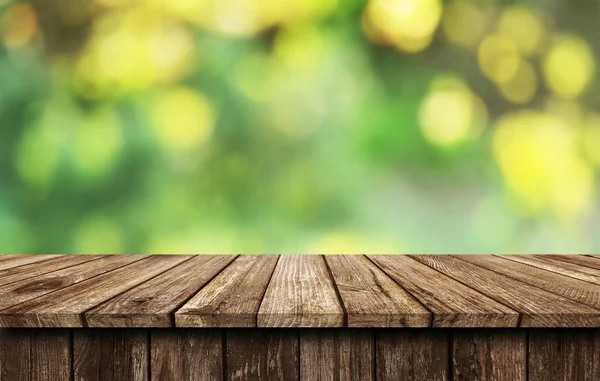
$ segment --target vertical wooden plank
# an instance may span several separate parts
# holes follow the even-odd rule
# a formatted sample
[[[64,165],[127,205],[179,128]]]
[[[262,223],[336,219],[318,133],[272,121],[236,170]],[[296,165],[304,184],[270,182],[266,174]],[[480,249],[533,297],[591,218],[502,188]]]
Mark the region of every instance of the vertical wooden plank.
[[[525,330],[481,330],[457,330],[452,332],[453,380],[458,381],[480,380],[485,381],[525,381],[527,377],[526,351],[527,339]]]
[[[529,330],[529,380],[536,381],[600,380],[600,331],[596,329],[592,330],[575,330],[554,329],[550,330]]]
[[[449,339],[446,331],[438,330],[384,330],[376,332],[376,381],[420,381],[424,380],[433,381],[446,381],[449,377]]]
[[[215,329],[170,329],[158,330],[151,331],[151,380],[156,381],[217,381],[223,379],[223,334],[221,330]]]
[[[225,332],[226,342],[226,380],[253,381],[281,380],[290,381],[299,380],[298,367],[298,331],[291,329],[280,329],[276,330],[266,329],[256,329],[252,330],[244,329],[239,330],[230,329]]]
[[[140,329],[76,329],[73,337],[74,381],[116,381],[120,380],[137,381],[145,381],[149,379],[148,371],[149,365],[148,340],[148,331]]]
[[[364,381],[373,380],[374,376],[373,342],[372,331],[368,329],[346,329],[340,330],[320,329],[300,330],[300,381],[324,381],[328,380],[345,381]]]
[[[30,350],[30,331],[26,329],[0,329],[0,381],[29,381],[29,374],[31,373]]]

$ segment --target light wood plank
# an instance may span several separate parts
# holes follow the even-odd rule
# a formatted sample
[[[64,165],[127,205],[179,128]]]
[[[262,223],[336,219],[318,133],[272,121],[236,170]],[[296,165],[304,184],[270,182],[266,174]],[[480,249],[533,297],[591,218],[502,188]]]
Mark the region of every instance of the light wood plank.
[[[381,270],[364,256],[350,255],[332,255],[325,257],[343,302],[347,315],[347,326],[352,327],[426,327],[430,325],[432,314],[412,296],[399,286]]]
[[[103,256],[83,255],[66,255],[52,258],[42,262],[32,263],[18,267],[0,270],[0,286],[11,283],[24,280],[48,273],[85,263],[100,259]]]
[[[83,327],[83,313],[88,310],[109,299],[171,268],[184,261],[189,260],[190,256],[151,256],[99,276],[84,281],[6,309],[0,312],[0,326],[5,327]]]
[[[267,255],[269,256],[240,256],[201,290],[175,313],[176,327],[255,327],[257,323],[257,313],[265,291],[277,262],[278,256]]]
[[[553,258],[555,256],[529,255],[501,255],[500,257],[513,261],[525,264],[574,278],[597,284],[600,284],[600,268],[594,268],[595,262],[600,262],[593,258],[582,256],[577,256],[582,259],[577,263],[561,261]]]
[[[113,270],[127,265],[145,258],[144,256],[106,256],[96,261],[88,262],[68,268],[59,270],[5,285],[0,287],[0,295],[7,295],[0,299],[0,310],[31,300],[44,295],[52,293],[60,289],[80,283],[89,279],[109,272]]]
[[[516,327],[519,319],[519,313],[433,269],[406,256],[400,255],[377,255],[369,257],[391,277],[429,309],[434,314],[432,327]]]
[[[213,256],[199,255],[136,287],[92,309],[84,315],[89,327],[170,327],[174,322],[173,311],[190,298],[225,267],[234,260],[235,256]]]
[[[593,284],[562,275],[546,270],[494,256],[486,256],[472,255],[460,257],[462,260],[466,261],[529,284],[578,302],[591,306],[600,310],[600,285]]]
[[[258,312],[258,327],[341,327],[344,323],[344,312],[340,304],[326,265],[322,256],[304,255],[283,255],[279,260],[265,294]]]
[[[8,269],[33,263],[42,262],[54,258],[60,257],[63,255],[0,255],[0,270]]]
[[[569,299],[513,279],[457,258],[445,255],[410,256],[434,268],[514,309],[522,314],[521,326],[526,327],[593,327],[600,326],[600,311],[591,307],[578,303]]]

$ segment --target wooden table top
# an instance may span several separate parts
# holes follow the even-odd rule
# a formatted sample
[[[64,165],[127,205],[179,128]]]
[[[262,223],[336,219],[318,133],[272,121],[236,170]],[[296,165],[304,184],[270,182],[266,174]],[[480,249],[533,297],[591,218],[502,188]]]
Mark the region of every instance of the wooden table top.
[[[516,256],[476,255],[455,256],[441,255],[331,255],[198,256],[178,255],[0,255],[0,327],[349,327],[600,327],[600,256],[556,256],[538,255]]]

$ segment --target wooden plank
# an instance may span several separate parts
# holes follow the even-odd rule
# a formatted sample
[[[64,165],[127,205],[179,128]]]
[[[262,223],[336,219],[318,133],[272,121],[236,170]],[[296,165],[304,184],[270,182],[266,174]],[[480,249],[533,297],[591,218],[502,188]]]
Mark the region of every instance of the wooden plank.
[[[257,322],[259,327],[340,327],[344,325],[344,311],[338,300],[334,286],[328,272],[327,266],[322,256],[304,255],[283,255],[279,260],[265,294],[258,312]]]
[[[598,260],[599,256],[572,255],[547,255],[543,256],[538,254],[536,257],[544,257],[548,259],[553,260],[574,264],[598,270],[600,269],[600,261]]]
[[[595,308],[600,309],[600,285],[593,284],[528,265],[493,256],[487,256],[474,255],[470,256],[464,256],[460,259],[519,280],[523,282],[563,296],[567,298]]]
[[[600,380],[600,332],[596,330],[555,330],[529,330],[529,381],[535,381],[596,380]]]
[[[156,381],[217,381],[223,379],[223,331],[216,329],[160,329],[151,331],[151,380]]]
[[[363,381],[374,380],[374,359],[373,354],[374,350],[372,332],[368,329],[346,329],[342,330],[321,329],[317,330],[300,330],[300,381],[324,381],[328,380],[347,381]]]
[[[98,260],[85,263],[68,268],[59,270],[45,274],[0,286],[0,295],[6,295],[0,299],[0,310],[13,306],[76,284],[105,273],[143,259],[145,256],[106,256]]]
[[[240,256],[210,282],[175,313],[176,327],[255,327],[257,323],[257,313],[265,291],[277,262],[278,256]]]
[[[600,311],[569,299],[499,274],[455,257],[444,255],[410,256],[450,276],[464,284],[481,292],[514,309],[522,314],[522,320],[520,326],[527,327],[593,327],[600,326]]]
[[[54,258],[60,257],[63,255],[0,255],[0,270],[8,269],[33,263],[42,262]]]
[[[412,296],[404,290],[375,265],[364,256],[348,255],[334,255],[325,257],[332,274],[347,313],[347,326],[352,327],[426,327],[430,325],[432,314]]]
[[[582,256],[576,256],[581,259],[578,263],[568,262],[552,259],[555,256],[521,255],[501,255],[502,258],[513,261],[525,264],[567,276],[578,279],[597,284],[600,284],[600,269],[593,268],[594,262],[600,262],[593,258]],[[591,262],[589,265],[585,262]]]
[[[234,260],[235,256],[202,256],[197,256],[134,288],[88,311],[85,316],[89,327],[169,327],[174,325],[173,311],[191,297],[226,266]]]
[[[69,381],[71,377],[72,366],[71,361],[71,354],[70,335],[68,330],[38,330],[16,329],[0,329],[0,381],[45,381],[49,380],[56,381]]]
[[[376,332],[376,381],[419,381],[423,380],[434,381],[444,381],[449,379],[449,339],[446,331],[438,330],[385,330]]]
[[[391,277],[429,309],[433,314],[433,327],[516,327],[519,319],[519,313],[433,269],[406,256],[376,255],[378,256],[368,256]]]
[[[102,258],[102,256],[84,255],[66,255],[49,259],[45,261],[33,263],[9,269],[0,270],[0,286],[14,282],[21,281],[58,270],[63,269]]]
[[[113,329],[81,329],[73,330],[74,381],[118,381],[122,380],[135,381],[147,381],[149,377],[148,370],[149,366],[148,339],[148,330],[132,329],[125,330]]]
[[[484,381],[489,380],[523,381],[527,380],[527,336],[525,330],[516,330],[482,329],[472,330],[461,329],[452,331],[453,380],[460,381],[480,380]]]
[[[109,299],[165,271],[190,258],[189,256],[151,256],[107,273],[59,290],[43,296],[0,311],[0,326],[7,327],[84,327],[83,313],[88,310]]]
[[[229,330],[225,331],[226,341],[226,380],[247,381],[282,380],[291,381],[299,379],[298,368],[298,331],[291,329],[243,329],[239,330]]]

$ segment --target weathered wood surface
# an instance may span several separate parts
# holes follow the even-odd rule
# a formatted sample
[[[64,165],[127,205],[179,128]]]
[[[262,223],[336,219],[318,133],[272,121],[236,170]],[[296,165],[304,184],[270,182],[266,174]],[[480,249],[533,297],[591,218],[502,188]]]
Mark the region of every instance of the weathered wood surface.
[[[588,256],[387,256],[383,255],[299,256],[142,256],[77,256],[57,255],[35,256],[0,255],[0,327],[150,327],[215,328],[240,327],[303,328],[354,327],[358,328],[427,327],[450,328],[475,327],[600,327],[600,258]]]

